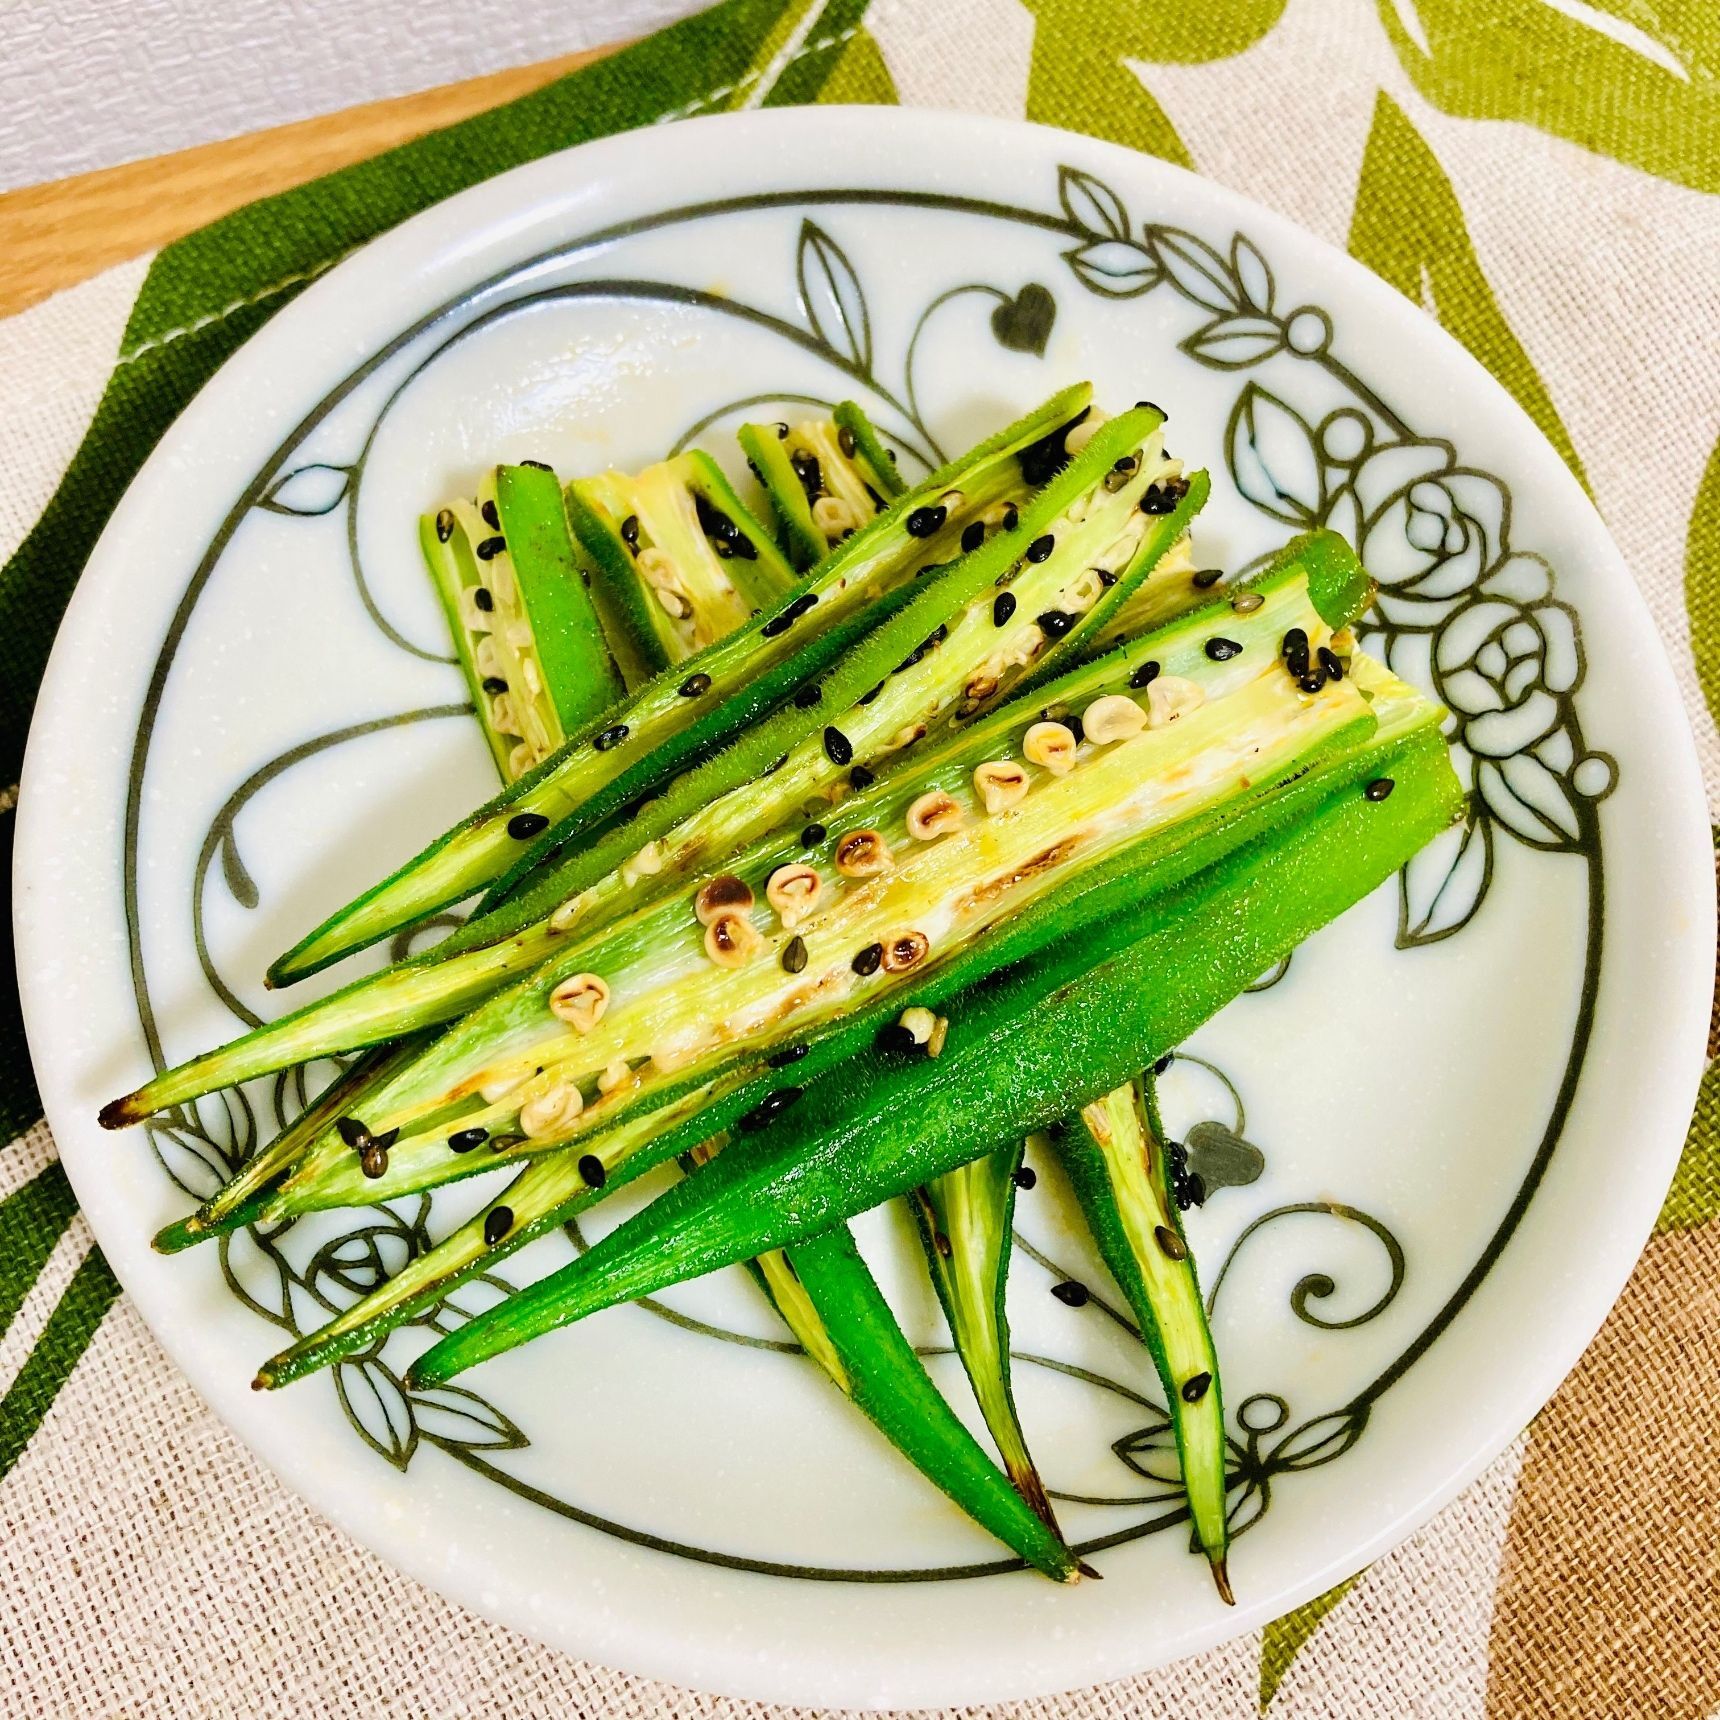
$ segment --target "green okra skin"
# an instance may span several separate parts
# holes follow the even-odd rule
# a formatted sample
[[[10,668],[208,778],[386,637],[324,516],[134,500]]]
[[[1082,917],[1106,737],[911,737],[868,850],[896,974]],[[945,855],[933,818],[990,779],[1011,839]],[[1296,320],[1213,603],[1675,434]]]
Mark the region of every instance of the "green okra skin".
[[[667,669],[737,630],[756,612],[776,607],[795,583],[793,571],[709,455],[694,449],[631,476],[614,471],[571,482],[565,492],[566,518],[595,567],[612,618],[625,638],[624,650],[655,671]]]
[[[399,1193],[446,1175],[450,1136],[476,1126],[524,1151],[579,1138],[671,1091],[826,1027],[856,1006],[911,989],[922,970],[950,960],[1007,920],[1017,936],[1055,936],[1076,913],[1080,876],[1114,859],[1170,854],[1277,790],[1344,737],[1366,738],[1374,720],[1362,695],[1346,680],[1308,698],[1277,668],[1170,722],[1114,744],[1080,743],[1068,772],[1044,774],[1005,816],[988,811],[969,773],[992,753],[979,747],[931,790],[961,815],[960,827],[920,841],[911,834],[923,776],[870,801],[829,843],[838,867],[820,872],[820,897],[791,923],[736,913],[730,922],[747,951],[737,963],[713,959],[711,936],[682,897],[668,897],[589,939],[576,939],[540,970],[463,1017],[369,1100],[367,1128],[402,1132],[382,1183],[361,1190],[353,1157],[335,1132],[326,1133],[278,1190],[277,1217],[308,1201],[320,1206]],[[781,864],[797,859],[798,836],[776,837],[730,877],[764,903]],[[852,842],[885,859],[879,871],[848,879],[839,870]],[[568,1000],[599,986],[605,1001],[595,1019]],[[1017,717],[1018,732],[1036,733],[1031,710]]]
[[[1164,1131],[1158,1119],[1148,1076],[1112,1089],[1053,1132],[1054,1147],[1069,1174],[1088,1225],[1106,1265],[1132,1308],[1164,1391],[1175,1436],[1196,1539],[1209,1562],[1221,1596],[1233,1605],[1227,1569],[1229,1534],[1226,1500],[1226,1441],[1219,1367],[1195,1268],[1172,1191]]]
[[[782,1086],[786,1076],[757,1057],[722,1081],[712,1081],[582,1143],[582,1154],[596,1155],[605,1171],[601,1182],[590,1182],[569,1152],[550,1151],[530,1163],[497,1201],[333,1322],[280,1357],[279,1384],[362,1348],[524,1243],[567,1222],[610,1190],[729,1128]],[[1220,824],[1166,857],[1099,870],[1084,881],[1084,892],[1068,902],[1064,936],[1041,945],[1030,928],[1009,924],[916,987],[912,1001],[935,1010],[957,1007],[970,991],[983,997],[986,975],[1014,970],[1021,995],[1047,995],[1080,970],[1082,951],[1104,955],[1104,939],[1143,935],[1155,925],[1154,903],[1174,896],[1180,887],[1235,849],[1254,841],[1286,843],[1334,797],[1355,790],[1388,768],[1408,735],[1437,748],[1438,709],[1382,674],[1373,692],[1381,741],[1357,754],[1311,770],[1275,800],[1260,800],[1229,825]],[[898,999],[886,998],[864,1006],[823,1034],[811,1035],[792,1066],[792,1079],[811,1092],[854,1059],[873,1070],[878,1060],[864,1058],[884,1025],[898,1014]],[[1222,921],[1230,896],[1218,891],[1211,912]],[[506,1221],[488,1222],[497,1206],[506,1209]]]
[[[771,506],[785,555],[798,571],[809,570],[847,536],[907,488],[860,407],[855,402],[843,402],[828,419],[741,425],[736,437]]]
[[[1051,473],[1069,428],[1086,413],[1092,390],[1085,384],[1063,391],[1034,412],[933,474],[858,532],[784,601],[682,664],[664,672],[570,735],[563,748],[330,917],[275,962],[269,973],[273,984],[288,984],[486,887],[535,850],[547,828],[559,843],[598,825],[701,755],[738,734],[850,647],[873,601],[955,552],[965,525],[998,501],[1036,488]],[[937,531],[922,538],[905,529],[910,515],[952,493],[960,496]],[[702,690],[686,694],[690,664]]]
[[[416,1383],[443,1382],[484,1359],[557,1327],[765,1251],[799,1242],[1015,1138],[1044,1128],[1122,1083],[1182,1040],[1296,945],[1382,883],[1418,849],[1461,817],[1465,800],[1436,721],[1424,720],[1388,745],[1365,748],[1328,776],[1324,800],[1300,803],[1265,832],[1165,892],[1124,898],[1076,938],[1045,947],[1040,959],[972,988],[950,1010],[946,1046],[938,1061],[879,1052],[852,1057],[789,1109],[611,1232],[586,1255],[439,1342],[410,1371]],[[1369,800],[1363,785],[1388,774],[1396,790],[1384,800]]]
[[[420,520],[420,543],[447,617],[482,731],[505,784],[513,781],[559,748],[568,734],[609,708],[623,693],[622,677],[604,638],[561,508],[559,483],[552,472],[535,467],[501,466],[485,475],[475,504],[455,500]]]
[[[968,1515],[1035,1568],[1057,1581],[1073,1582],[1081,1567],[1056,1530],[1035,1513],[980,1447],[938,1391],[910,1345],[844,1225],[838,1225],[791,1248],[787,1254],[806,1297],[822,1323],[849,1382],[848,1395],[906,1457]]]
[[[915,1191],[911,1200],[931,1277],[968,1379],[1008,1476],[1023,1500],[1053,1533],[1062,1537],[1052,1507],[1029,1451],[1013,1395],[1006,1297],[1018,1172],[1022,1165],[1024,1142],[1018,1140],[939,1176]]]
[[[1158,467],[1146,462],[1136,484],[1089,497],[1085,473],[1104,474],[1117,448],[1157,439],[1152,414],[1130,414],[1106,424],[1075,463],[1020,512],[1020,521],[922,590],[819,683],[817,703],[789,705],[640,810],[624,827],[582,849],[522,896],[436,946],[167,1072],[104,1110],[103,1122],[116,1127],[170,1104],[331,1049],[363,1045],[450,1018],[532,969],[587,928],[602,929],[788,823],[798,829],[814,801],[824,807],[859,781],[853,767],[879,763],[930,724],[941,725],[904,755],[900,768],[909,769],[949,738],[983,731],[987,711],[1025,671],[1070,658],[1084,636],[1077,620],[1055,638],[1037,619],[1051,612],[1073,618],[1150,577],[1151,563],[1177,536],[1205,489],[1193,482],[1172,516],[1145,517],[1133,502]],[[1322,544],[1311,538],[1310,590],[1356,593],[1366,581],[1356,563],[1329,575]],[[1267,616],[1234,617],[1213,609],[1213,625],[1264,627]],[[1063,544],[1038,562],[1026,557],[1028,546],[1054,534]],[[1072,503],[1088,504],[1083,519],[1049,535]],[[1001,623],[997,599],[1004,594],[1017,600]],[[1109,564],[1119,569],[1108,592],[1099,572]],[[842,736],[848,755],[839,759],[828,737]],[[1245,673],[1270,649],[1264,636]]]

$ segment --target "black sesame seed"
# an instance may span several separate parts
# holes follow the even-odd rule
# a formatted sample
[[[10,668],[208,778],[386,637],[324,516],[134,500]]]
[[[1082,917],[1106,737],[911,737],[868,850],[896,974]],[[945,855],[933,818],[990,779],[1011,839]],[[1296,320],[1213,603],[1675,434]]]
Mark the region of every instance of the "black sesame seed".
[[[1284,661],[1287,671],[1293,679],[1299,680],[1311,673],[1312,665],[1309,648],[1305,642],[1290,648],[1285,654]]]
[[[785,633],[793,623],[794,617],[785,611],[775,616],[763,624],[760,630],[762,637],[773,638]]]
[[[1037,623],[1049,639],[1054,640],[1062,638],[1075,625],[1076,617],[1058,609],[1049,609],[1036,617]]]
[[[813,848],[824,841],[828,833],[826,827],[820,823],[813,822],[807,824],[803,829],[800,840],[804,847]]]
[[[451,538],[455,525],[455,517],[450,509],[442,509],[438,514],[436,520],[436,534],[439,542],[446,543]]]
[[[1006,532],[1013,531],[1019,522],[1019,511],[1017,505],[1011,501],[1005,504],[1000,523],[1002,530]]]
[[[1156,484],[1149,485],[1142,495],[1139,505],[1140,512],[1152,516],[1162,516],[1173,512],[1179,499],[1168,486]]]
[[[800,687],[794,694],[793,703],[797,708],[808,709],[818,704],[821,698],[821,688],[815,683],[809,682]]]
[[[1155,1227],[1154,1233],[1155,1239],[1162,1253],[1168,1258],[1174,1261],[1181,1261],[1187,1258],[1187,1249],[1180,1236],[1168,1226],[1160,1225]]]
[[[486,1245],[494,1246],[507,1236],[512,1227],[514,1216],[511,1208],[505,1205],[497,1205],[486,1214],[483,1227],[483,1235]]]
[[[1224,637],[1214,636],[1205,642],[1205,652],[1209,659],[1216,661],[1227,661],[1240,654],[1243,648],[1239,642]]]
[[[481,1127],[474,1127],[457,1132],[449,1137],[448,1144],[451,1151],[457,1154],[462,1154],[473,1150],[489,1138],[489,1132]]]
[[[480,561],[488,561],[506,548],[505,539],[498,534],[481,540],[475,547],[475,554]]]
[[[803,1090],[796,1086],[787,1086],[770,1093],[757,1105],[738,1119],[737,1127],[746,1132],[763,1128],[789,1108],[802,1096]]]
[[[1146,688],[1160,674],[1160,664],[1154,660],[1148,660],[1135,669],[1129,679],[1129,687],[1138,690]]]
[[[1017,1188],[1024,1191],[1033,1189],[1037,1182],[1037,1175],[1031,1166],[1022,1165],[1013,1172],[1012,1179]]]
[[[864,488],[869,498],[874,504],[875,512],[884,512],[888,505],[886,500],[871,484],[865,484]]]
[[[851,741],[835,726],[827,726],[823,733],[823,747],[830,762],[839,767],[847,766],[852,761],[853,751]]]
[[[1211,1374],[1203,1371],[1184,1382],[1180,1389],[1180,1395],[1185,1402],[1191,1404],[1198,1403],[1206,1394],[1211,1384]]]
[[[1389,798],[1395,787],[1395,780],[1387,776],[1372,780],[1364,790],[1365,797],[1368,801],[1377,803]]]
[[[708,674],[698,671],[682,683],[679,689],[680,697],[700,697],[711,688],[712,682]]]
[[[857,702],[864,706],[873,702],[883,690],[884,683],[880,682],[861,697]]]
[[[803,592],[792,601],[784,613],[788,616],[796,620],[816,605],[819,599],[817,594],[812,592]]]
[[[977,549],[983,544],[985,537],[985,527],[983,521],[975,520],[964,529],[960,541],[963,552],[971,552]]]
[[[482,612],[491,612],[494,607],[494,600],[493,595],[488,588],[480,585],[473,589],[473,599],[475,607]]]
[[[789,756],[787,751],[776,759],[764,772],[766,776],[773,775],[786,765]]]
[[[1085,1285],[1073,1280],[1067,1280],[1051,1287],[1051,1294],[1063,1304],[1072,1308],[1082,1307],[1088,1302],[1090,1294]]]
[[[488,676],[482,681],[481,685],[484,692],[494,695],[505,693],[508,689],[508,682],[500,676]]]
[[[371,1145],[371,1136],[367,1127],[357,1118],[348,1116],[337,1119],[336,1129],[346,1146],[353,1148],[362,1149]]]
[[[838,439],[839,447],[843,455],[851,458],[855,454],[857,445],[854,432],[847,424],[838,426]]]
[[[601,1159],[591,1153],[580,1157],[577,1163],[577,1168],[582,1180],[589,1189],[597,1190],[603,1187],[607,1179],[607,1170]]]
[[[1306,632],[1299,627],[1292,627],[1284,634],[1281,644],[1281,653],[1287,657],[1297,650],[1305,652],[1310,645]]]
[[[850,770],[849,777],[850,785],[856,791],[862,791],[872,785],[875,781],[875,774],[864,765],[856,765]]]
[[[1335,682],[1342,680],[1345,672],[1343,662],[1328,646],[1320,646],[1317,655],[1319,664],[1329,679]]]
[[[786,440],[790,432],[790,427],[786,422],[778,421],[774,427],[779,440]]]
[[[1148,400],[1140,400],[1134,403],[1136,409],[1143,409],[1158,412],[1162,416],[1164,415],[1161,409],[1155,403]]]
[[[1311,695],[1319,693],[1327,682],[1323,672],[1316,670],[1298,677],[1298,685],[1303,692]]]
[[[509,820],[507,827],[508,835],[517,840],[527,840],[536,836],[549,827],[550,821],[546,815],[536,812],[525,812],[516,815]]]
[[[1156,1076],[1163,1075],[1170,1067],[1174,1059],[1174,1054],[1168,1053],[1155,1062],[1152,1068],[1152,1073]]]
[[[917,1048],[917,1043],[910,1029],[898,1021],[886,1026],[880,1033],[877,1040],[878,1049],[892,1053],[909,1053]]]
[[[864,977],[875,973],[881,965],[883,953],[883,943],[873,943],[863,948],[852,958],[851,967],[856,974]]]
[[[552,472],[553,468],[550,464],[536,459],[524,459],[519,463],[524,467],[545,472]]]
[[[1178,1208],[1183,1211],[1204,1205],[1207,1191],[1204,1179],[1198,1172],[1188,1171],[1178,1179],[1173,1192]]]
[[[495,532],[500,530],[499,514],[494,500],[485,500],[479,510],[483,519]]]
[[[1027,560],[1035,564],[1040,564],[1047,560],[1055,549],[1055,537],[1051,534],[1044,534],[1031,542],[1025,552]]]
[[[1117,582],[1118,574],[1102,567],[1097,567],[1092,570],[1098,575],[1102,587],[1107,588],[1114,586]]]
[[[629,515],[621,522],[620,535],[628,548],[636,552],[638,550],[640,533],[637,515]]]
[[[1223,568],[1207,568],[1197,571],[1193,576],[1192,582],[1197,589],[1206,590],[1217,584],[1223,578]]]
[[[994,599],[993,610],[994,625],[1000,627],[1006,624],[1017,610],[1017,600],[1013,593],[1005,591],[998,594]]]
[[[910,536],[921,539],[931,537],[946,523],[947,510],[943,505],[934,504],[919,507],[910,512],[905,522],[905,529]]]
[[[626,724],[616,724],[602,731],[594,738],[593,745],[599,752],[609,750],[626,739],[630,731]]]
[[[803,971],[807,964],[808,954],[804,939],[796,934],[783,949],[780,959],[781,965],[786,972],[793,974]]]
[[[773,1068],[786,1067],[806,1056],[810,1047],[804,1043],[787,1046],[772,1054],[767,1060],[768,1065]]]

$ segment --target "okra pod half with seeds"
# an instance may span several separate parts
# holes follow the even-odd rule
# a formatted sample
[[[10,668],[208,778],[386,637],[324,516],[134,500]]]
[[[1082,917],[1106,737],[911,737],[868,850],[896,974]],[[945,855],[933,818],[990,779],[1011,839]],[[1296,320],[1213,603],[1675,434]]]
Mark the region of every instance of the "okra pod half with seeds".
[[[1083,1108],[1052,1135],[1103,1259],[1128,1300],[1161,1381],[1176,1442],[1196,1538],[1209,1561],[1222,1598],[1233,1604],[1227,1570],[1226,1443],[1218,1364],[1193,1260],[1183,1231],[1168,1158],[1168,1142],[1158,1118],[1148,1078],[1123,1084]]]
[[[851,401],[836,406],[832,418],[742,425],[736,436],[750,467],[762,485],[777,525],[784,553],[799,571],[809,569],[907,488],[862,409]]]
[[[103,1112],[113,1124],[326,1050],[352,1048],[452,1017],[562,948],[689,882],[771,830],[809,828],[871,782],[875,769],[912,748],[910,758],[970,731],[1029,671],[1071,659],[1109,597],[1127,594],[1152,577],[1152,565],[1181,532],[1205,493],[1204,473],[1188,481],[1143,455],[1131,484],[1111,491],[1096,481],[1109,471],[1114,448],[1153,447],[1158,426],[1149,413],[1111,420],[1070,468],[1053,478],[1016,518],[918,593],[787,705],[641,808],[623,826],[579,848],[514,898],[433,948],[167,1073]],[[1178,507],[1170,516],[1142,515],[1137,500],[1155,473],[1183,490]]]
[[[553,1149],[532,1160],[498,1200],[320,1331],[311,1334],[265,1369],[262,1383],[281,1384],[366,1346],[399,1322],[420,1313],[497,1258],[576,1217],[604,1194],[725,1129],[782,1114],[784,1093],[818,1093],[836,1084],[858,1102],[873,1078],[900,1080],[899,1063],[924,1064],[933,1046],[946,1051],[950,1016],[958,1018],[957,1036],[970,1040],[985,1027],[968,996],[985,997],[988,975],[1009,973],[1021,1009],[1029,1013],[1083,970],[1157,928],[1158,903],[1175,899],[1185,882],[1249,843],[1264,850],[1268,837],[1317,823],[1329,800],[1359,793],[1397,768],[1414,769],[1433,805],[1451,773],[1420,761],[1419,747],[1443,763],[1439,709],[1358,656],[1352,678],[1364,680],[1379,732],[1377,743],[1317,765],[1276,796],[1261,796],[1230,819],[1214,821],[1181,848],[1135,864],[1097,868],[1064,895],[1052,925],[1022,915],[928,974],[906,1013],[892,993],[858,1007],[830,1029],[767,1054],[742,1058],[728,1070],[579,1143],[578,1154]],[[1210,940],[1222,951],[1234,930],[1230,918],[1253,898],[1237,883],[1212,892]],[[1087,1033],[1110,1035],[1104,1016],[1047,1027],[1051,1044],[1064,1043],[1079,1070]],[[1301,919],[1260,921],[1268,940],[1289,925],[1313,929],[1306,904]],[[922,1009],[932,1019],[925,1039],[895,1029]],[[485,1139],[481,1130],[449,1138],[453,1155],[468,1154]],[[1330,863],[1328,851],[1316,842],[1304,852],[1308,866]],[[1115,1075],[1064,1107],[1069,1110],[1118,1083]],[[1158,985],[1160,977],[1141,964],[1137,983]],[[1089,690],[1103,686],[1096,667],[1082,672]],[[1339,894],[1321,900],[1334,913],[1348,902]],[[965,1160],[959,1155],[925,1173],[928,1178]],[[1270,965],[1269,959],[1237,981],[1237,990]],[[1415,816],[1386,833],[1422,828]],[[999,1055],[1007,1055],[1008,1022],[1000,1030]],[[1244,953],[1231,964],[1241,974],[1250,958]],[[974,1077],[966,1092],[984,1091],[981,1077]],[[1170,934],[1151,945],[1156,960]],[[1141,1055],[1144,1064],[1169,1042]],[[1339,879],[1347,888],[1361,873]],[[1199,960],[1184,949],[1183,964]]]
[[[974,1395],[1009,1477],[1024,1501],[1053,1533],[1062,1536],[1042,1481],[1028,1449],[1015,1403],[1011,1377],[1009,1325],[1006,1300],[1017,1177],[1022,1165],[1023,1142],[1017,1141],[945,1173],[915,1190],[910,1199],[917,1219],[929,1271]]]
[[[886,1049],[852,1058],[792,1108],[659,1197],[574,1262],[436,1344],[410,1371],[414,1383],[443,1382],[484,1359],[576,1319],[813,1235],[1083,1107],[1177,1044],[1283,955],[1392,875],[1416,851],[1462,816],[1463,798],[1432,706],[1410,702],[1386,744],[1364,747],[1280,799],[1279,816],[1250,841],[1162,892],[1143,893],[1138,879],[1124,879],[1081,938],[1044,946],[1039,957],[948,1003],[949,1039],[938,1061]],[[1386,776],[1396,781],[1390,798],[1370,800],[1363,785]]]
[[[665,671],[574,732],[559,751],[313,930],[270,968],[273,983],[290,983],[484,888],[512,869],[553,828],[564,838],[594,827],[710,749],[735,736],[848,649],[866,626],[868,607],[930,565],[951,558],[969,521],[1046,480],[1070,428],[1087,411],[1091,389],[1084,384],[1068,390],[931,476],[854,535],[791,595],[684,664]]]
[[[766,530],[755,520],[709,455],[694,449],[631,476],[613,470],[568,484],[565,497],[568,520],[597,571],[611,616],[625,634],[627,650],[654,672],[668,668],[732,633],[756,613],[777,607],[796,580]]]
[[[1280,665],[1276,636],[1288,624],[1322,639],[1330,634],[1305,577],[1282,572],[1252,631],[1226,610],[1226,637],[1199,615],[1047,687],[1047,705],[1006,707],[833,809],[810,846],[805,831],[770,835],[688,894],[668,895],[595,933],[572,936],[551,962],[463,1017],[369,1100],[368,1128],[400,1131],[385,1182],[369,1189],[337,1135],[327,1134],[280,1186],[271,1215],[402,1192],[462,1173],[449,1163],[448,1137],[474,1127],[515,1142],[518,1153],[578,1138],[750,1053],[772,1051],[864,1004],[891,996],[1007,919],[1049,930],[1081,875],[1119,856],[1170,850],[1272,792],[1338,739],[1371,731],[1370,705],[1348,681],[1308,696]],[[1352,562],[1343,622],[1365,603],[1370,586]],[[1215,636],[1241,649],[1214,657]]]

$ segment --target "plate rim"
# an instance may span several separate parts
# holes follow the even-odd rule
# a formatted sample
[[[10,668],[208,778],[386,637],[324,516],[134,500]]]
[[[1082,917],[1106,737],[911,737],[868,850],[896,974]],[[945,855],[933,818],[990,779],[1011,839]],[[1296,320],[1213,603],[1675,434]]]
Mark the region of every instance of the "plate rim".
[[[1212,210],[1330,268],[1430,338],[1471,389],[1480,386],[1522,434],[1521,456],[1537,486],[1551,485],[1582,518],[1584,533],[1608,552],[1595,577],[1613,585],[1635,636],[1623,646],[1647,651],[1659,697],[1678,712],[1668,778],[1683,778],[1674,844],[1708,872],[1708,809],[1685,707],[1672,678],[1665,642],[1594,505],[1537,428],[1494,377],[1440,326],[1341,250],[1276,212],[1200,175],[1100,140],[1020,121],[899,109],[801,107],[707,117],[594,140],[527,163],[425,209],[341,259],[230,356],[175,418],[118,503],[74,590],[42,680],[35,716],[53,712],[73,679],[74,647],[89,626],[101,592],[118,576],[130,523],[154,479],[246,365],[295,348],[325,304],[337,308],[357,268],[398,252],[438,271],[454,263],[439,229],[467,211],[493,222],[499,188],[510,191],[510,214],[538,213],[567,195],[566,163],[577,157],[603,196],[605,160],[680,148],[685,133],[721,131],[744,151],[753,135],[800,134],[822,141],[862,116],[868,137],[888,130],[956,143],[958,156],[991,140],[999,151],[1036,161],[1072,149],[1083,165],[1098,156],[1127,182],[1196,185]],[[1282,1614],[1403,1541],[1514,1441],[1589,1345],[1635,1266],[1672,1177],[1703,1066],[1710,981],[1703,957],[1691,956],[1679,1003],[1667,1012],[1663,1121],[1643,1134],[1658,1143],[1619,1229],[1637,1240],[1611,1258],[1611,1271],[1588,1274],[1569,1333],[1583,1328],[1583,1340],[1537,1352],[1517,1394],[1497,1399],[1498,1424],[1449,1458],[1441,1482],[1269,1602],[1255,1602],[1140,1663],[1139,1670],[1202,1651]],[[233,1394],[171,1329],[143,1266],[154,1257],[116,1219],[84,1153],[77,1148],[64,1163],[81,1208],[152,1334],[212,1411],[304,1501],[396,1568],[463,1605],[575,1653],[585,1650],[532,1618],[485,1606],[472,1581],[437,1566],[432,1552],[364,1514],[363,1489],[309,1475],[228,1414],[222,1399]],[[14,919],[26,1031],[51,1127],[57,1110],[71,1124],[64,1137],[75,1142],[81,1129],[54,1091],[64,1073],[55,1052],[40,955],[46,937],[26,911],[34,885],[52,866],[53,836],[41,798],[27,792],[48,748],[46,722],[33,720],[22,774],[14,868]],[[759,1685],[757,1665],[742,1651],[688,1656],[659,1626],[631,1630],[629,1669],[730,1694],[778,1700],[868,1700],[851,1678],[813,1694],[803,1683]],[[1079,1687],[1057,1679],[989,1687],[985,1698],[904,1681],[873,1701],[996,1699]],[[1693,895],[1707,913],[1693,947],[1713,949],[1713,898],[1704,888]],[[815,172],[806,188],[831,182]]]

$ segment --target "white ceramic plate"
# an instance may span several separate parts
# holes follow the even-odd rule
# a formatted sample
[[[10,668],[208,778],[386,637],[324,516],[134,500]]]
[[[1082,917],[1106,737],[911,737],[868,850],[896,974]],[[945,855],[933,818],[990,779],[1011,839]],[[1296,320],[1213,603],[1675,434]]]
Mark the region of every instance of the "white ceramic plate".
[[[1365,271],[1258,207],[1153,160],[1052,131],[933,114],[807,110],[700,121],[613,139],[521,169],[433,209],[343,263],[255,336],[174,425],[116,513],[79,587],[48,672],[29,753],[18,835],[18,940],[31,1042],[59,1148],[108,1258],[164,1345],[218,1412],[312,1504],[403,1568],[476,1609],[597,1660],[731,1693],[827,1704],[968,1703],[1096,1682],[1195,1650],[1282,1613],[1393,1545],[1478,1471],[1545,1401],[1605,1315],[1650,1228],[1688,1121],[1706,1019],[1713,945],[1709,841],[1689,736],[1650,620],[1585,496],[1516,406],[1449,338]],[[1023,1202],[1012,1306],[1024,1418],[1070,1534],[1096,1546],[1107,1580],[1066,1591],[1015,1570],[828,1391],[736,1272],[556,1335],[466,1377],[476,1397],[406,1396],[399,1375],[431,1334],[411,1328],[369,1359],[267,1398],[247,1389],[256,1361],[477,1203],[489,1179],[418,1201],[163,1260],[147,1241],[278,1119],[274,1087],[198,1105],[195,1129],[103,1136],[97,1104],[278,1003],[259,988],[267,958],[493,788],[414,541],[414,516],[498,458],[545,458],[567,473],[645,462],[689,437],[730,454],[727,426],[786,404],[858,396],[916,467],[1081,376],[1108,401],[1162,401],[1177,452],[1215,475],[1198,555],[1237,565],[1315,520],[1351,533],[1386,589],[1377,644],[1453,706],[1476,817],[1199,1034],[1165,1082],[1171,1118],[1219,1185],[1190,1228],[1210,1288],[1232,1419],[1238,1611],[1219,1606],[1178,1525],[1157,1390],[1140,1347],[1097,1303],[1072,1311],[1046,1293],[1064,1272],[1099,1283],[1052,1174]],[[896,1215],[860,1227],[915,1340],[942,1341]],[[568,1256],[559,1236],[505,1262],[516,1283]],[[945,1356],[931,1364],[958,1403],[964,1387]]]

